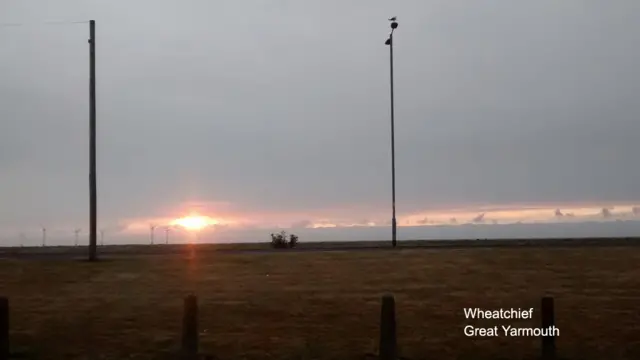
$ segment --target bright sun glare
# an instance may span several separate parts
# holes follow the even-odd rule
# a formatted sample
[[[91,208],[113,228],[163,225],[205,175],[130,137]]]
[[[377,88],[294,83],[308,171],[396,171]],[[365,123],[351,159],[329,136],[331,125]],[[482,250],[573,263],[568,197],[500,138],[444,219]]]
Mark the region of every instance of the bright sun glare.
[[[205,216],[188,216],[181,218],[177,219],[172,222],[172,225],[178,225],[183,227],[188,230],[193,230],[195,231],[200,230],[210,225],[214,225],[216,222],[210,218]]]

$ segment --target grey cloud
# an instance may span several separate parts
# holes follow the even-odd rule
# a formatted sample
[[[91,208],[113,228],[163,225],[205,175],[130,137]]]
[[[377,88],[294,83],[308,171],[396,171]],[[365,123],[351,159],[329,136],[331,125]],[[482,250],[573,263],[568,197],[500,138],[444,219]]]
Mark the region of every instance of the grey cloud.
[[[483,213],[478,215],[471,220],[471,222],[476,223],[480,223],[484,222],[485,213]]]
[[[292,224],[291,227],[294,229],[298,229],[311,227],[312,224],[313,226],[313,222],[309,220],[302,220]]]
[[[353,224],[356,226],[369,226],[371,222],[371,221],[367,219],[363,219],[363,220],[358,221]]]
[[[577,12],[574,5],[545,0],[514,4],[506,2],[471,2],[462,7],[449,2],[406,1],[392,6],[381,0],[359,2],[270,2],[250,7],[236,1],[196,1],[184,4],[146,0],[97,2],[57,1],[55,7],[45,6],[45,0],[3,2],[0,22],[32,24],[19,27],[0,27],[0,41],[7,45],[0,62],[0,228],[35,227],[39,224],[88,224],[87,147],[87,25],[47,26],[41,22],[52,19],[96,19],[98,36],[98,149],[100,220],[108,223],[133,217],[153,216],[191,200],[226,201],[255,213],[331,209],[358,204],[375,212],[387,208],[390,188],[388,50],[383,44],[388,32],[387,18],[397,14],[400,21],[395,43],[397,209],[403,212],[480,203],[497,204],[631,201],[639,199],[640,168],[636,166],[640,145],[634,137],[639,133],[640,48],[628,45],[640,43],[639,1],[587,2]],[[211,21],[211,13],[224,14]]]

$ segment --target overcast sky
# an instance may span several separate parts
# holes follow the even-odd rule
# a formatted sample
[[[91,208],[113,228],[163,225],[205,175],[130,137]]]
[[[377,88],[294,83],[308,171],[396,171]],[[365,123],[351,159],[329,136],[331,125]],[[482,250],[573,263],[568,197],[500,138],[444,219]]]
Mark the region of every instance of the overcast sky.
[[[87,225],[88,195],[88,24],[53,24],[47,22],[97,20],[98,187],[101,224],[177,216],[194,205],[209,216],[277,224],[327,219],[388,221],[390,202],[389,47],[383,45],[389,31],[388,17],[398,16],[399,26],[394,36],[396,121],[397,208],[400,215],[456,209],[481,212],[482,205],[517,210],[535,203],[548,208],[640,203],[640,141],[640,70],[640,2],[634,0],[600,1],[417,1],[352,0],[179,1],[1,0],[0,9],[0,109],[0,228]]]

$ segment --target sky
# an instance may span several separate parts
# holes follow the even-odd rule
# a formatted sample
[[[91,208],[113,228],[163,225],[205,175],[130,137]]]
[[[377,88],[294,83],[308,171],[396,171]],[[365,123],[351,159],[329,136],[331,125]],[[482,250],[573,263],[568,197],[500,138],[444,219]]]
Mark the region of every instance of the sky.
[[[88,19],[96,20],[99,228],[113,234],[149,233],[149,224],[170,225],[180,218],[200,215],[217,228],[249,229],[388,226],[391,215],[391,176],[389,74],[388,17],[397,16],[399,25],[394,35],[395,119],[397,211],[400,226],[529,223],[640,220],[640,169],[637,165],[640,101],[640,46],[640,3],[634,0],[602,1],[388,1],[378,0],[328,1],[292,0],[246,1],[2,0],[0,10],[0,242],[9,243],[26,233],[37,234],[42,226],[71,240],[75,228],[88,232]]]

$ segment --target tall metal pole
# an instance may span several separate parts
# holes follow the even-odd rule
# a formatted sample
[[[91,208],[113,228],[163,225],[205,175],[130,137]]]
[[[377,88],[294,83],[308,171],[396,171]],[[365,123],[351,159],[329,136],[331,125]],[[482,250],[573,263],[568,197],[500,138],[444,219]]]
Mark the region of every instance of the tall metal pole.
[[[96,88],[95,65],[95,20],[90,20],[90,37],[89,41],[90,47],[90,172],[89,176],[90,180],[90,230],[89,253],[89,260],[93,261],[97,260],[97,191],[96,168]]]
[[[397,242],[397,232],[396,209],[395,180],[395,144],[394,121],[394,77],[393,72],[394,68],[393,63],[393,31],[397,28],[398,24],[395,20],[395,18],[392,18],[391,28],[391,32],[386,43],[389,47],[390,51],[390,96],[391,112],[390,116],[391,128],[391,156],[392,178],[392,247],[396,248]]]

